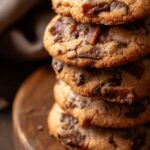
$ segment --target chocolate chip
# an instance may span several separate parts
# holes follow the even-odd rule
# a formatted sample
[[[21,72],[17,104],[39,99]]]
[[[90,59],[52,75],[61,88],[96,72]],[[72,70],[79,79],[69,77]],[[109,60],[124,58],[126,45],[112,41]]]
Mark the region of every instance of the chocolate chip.
[[[62,128],[66,130],[68,130],[73,129],[78,122],[76,119],[71,116],[68,115],[63,113],[61,117],[60,121],[64,123],[63,127]]]
[[[88,51],[89,52],[83,53],[78,54],[78,57],[81,58],[93,59],[98,60],[98,59],[102,59],[106,54],[101,52],[101,49],[98,47],[93,47]]]
[[[56,22],[49,30],[49,32],[55,37],[54,41],[55,39],[55,42],[59,42],[66,41],[66,38],[69,34],[69,36],[74,35],[74,34],[76,31],[76,24],[74,20],[70,18],[62,17],[60,17]]]
[[[56,40],[57,42],[60,41],[62,41],[64,31],[64,27],[62,22],[62,18],[58,19],[54,26],[52,26],[49,30],[49,32],[54,36],[56,36],[55,42]]]
[[[79,148],[83,146],[85,141],[85,136],[83,135],[78,131],[74,131],[70,132],[64,132],[64,133],[60,135],[60,133],[58,137],[60,141],[64,143],[64,144],[69,146],[73,148]]]
[[[129,110],[129,112],[126,112],[124,115],[128,118],[136,118],[137,117],[146,110],[145,105],[141,103],[136,102],[134,103],[133,104],[128,106]]]
[[[86,107],[88,103],[87,100],[82,100],[80,103],[80,108],[82,109]]]
[[[53,59],[52,64],[53,67],[56,72],[59,73],[62,71],[63,67],[63,63],[61,61]]]
[[[75,79],[76,85],[80,85],[85,83],[85,79],[84,75],[80,72],[77,72],[75,75]]]
[[[83,10],[84,15],[90,16],[93,15],[98,15],[100,12],[109,11],[109,4],[104,2],[99,4],[95,5],[90,4],[92,3],[87,3],[83,4],[82,8]]]
[[[98,36],[99,38],[100,30],[100,26],[95,26],[91,27],[88,33],[87,37],[86,42],[92,45],[94,45],[96,43]]]
[[[99,85],[93,90],[93,94],[97,96],[100,96],[101,94],[101,85]]]
[[[117,148],[117,144],[114,139],[113,134],[109,139],[108,143],[109,142],[112,146],[113,145],[114,148]]]
[[[102,83],[102,87],[115,86],[119,86],[121,83],[121,77],[120,76],[116,76],[116,78],[114,75],[114,78],[109,79],[105,81]]]
[[[116,71],[113,76],[113,78],[111,78],[107,80],[106,80],[95,88],[93,91],[94,94],[97,95],[103,95],[104,96],[109,94],[107,93],[106,92],[106,88],[108,87],[119,86],[121,83],[121,73]],[[112,92],[113,96],[115,93],[113,94]]]
[[[126,15],[128,14],[128,7],[125,3],[118,1],[114,1],[116,2],[112,2],[111,4],[105,2],[97,4],[98,5],[93,5],[90,3],[86,3],[82,5],[82,8],[84,15],[89,16],[97,16],[99,13],[104,12],[111,12],[117,10],[121,10],[119,9],[123,10],[123,14]]]
[[[78,101],[78,96],[76,94],[72,94],[70,97],[70,100],[69,107],[73,108],[77,108],[75,107],[82,109],[86,107],[88,103],[87,99],[84,100],[84,99]],[[80,97],[79,99],[81,99]]]
[[[117,10],[124,9],[124,15],[127,15],[128,13],[128,7],[125,3],[118,1],[114,1],[116,2],[112,2],[110,6],[110,12],[115,11],[113,10]]]
[[[63,113],[61,117],[61,121],[60,119],[61,122],[65,122],[68,117],[69,116]]]
[[[70,97],[69,106],[71,108],[75,108],[79,106],[76,104],[76,96],[78,95],[72,94]]]

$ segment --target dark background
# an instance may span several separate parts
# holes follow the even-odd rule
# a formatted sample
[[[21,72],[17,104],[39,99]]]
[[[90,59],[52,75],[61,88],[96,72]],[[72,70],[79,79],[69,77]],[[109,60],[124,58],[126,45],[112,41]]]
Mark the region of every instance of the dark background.
[[[49,63],[50,65],[50,56],[48,59],[48,54],[45,52],[42,44],[42,40],[38,39],[36,34],[35,33],[35,23],[39,24],[40,21],[37,21],[35,17],[42,14],[42,12],[46,10],[51,11],[51,5],[49,0],[46,0],[38,1],[29,9],[26,10],[21,16],[16,19],[16,17],[13,21],[13,15],[12,18],[12,22],[8,24],[5,28],[1,29],[1,26],[3,22],[0,17],[0,150],[14,150],[13,138],[12,129],[12,109],[13,103],[16,93],[20,86],[31,73],[42,66]],[[19,48],[14,44],[12,40],[9,36],[13,29],[15,29],[19,30],[29,44],[29,49],[28,51],[33,49],[33,52],[29,54],[25,52],[25,54],[18,51],[23,47],[23,49],[25,45],[21,45]],[[36,44],[41,46],[35,46],[35,53],[34,50],[34,46],[32,45],[36,45]],[[41,39],[44,37],[41,33]],[[30,0],[25,2],[30,3]],[[40,31],[40,34],[43,29],[43,27]],[[40,15],[41,19],[45,21]],[[52,16],[51,15],[50,13],[48,17]],[[19,11],[23,11],[20,8]],[[18,7],[17,4],[16,7]],[[32,21],[35,20],[35,22]],[[17,0],[20,1],[22,0]],[[37,53],[38,50],[38,55]]]
[[[17,91],[24,80],[35,70],[41,66],[50,63],[50,60],[39,61],[35,62],[23,62],[19,63],[8,60],[1,60],[0,63],[1,72],[0,75],[0,101],[4,100],[7,101],[8,105],[7,105],[3,108],[1,108],[0,113],[0,150],[13,150],[14,148],[13,142],[12,127],[12,107],[13,101]]]

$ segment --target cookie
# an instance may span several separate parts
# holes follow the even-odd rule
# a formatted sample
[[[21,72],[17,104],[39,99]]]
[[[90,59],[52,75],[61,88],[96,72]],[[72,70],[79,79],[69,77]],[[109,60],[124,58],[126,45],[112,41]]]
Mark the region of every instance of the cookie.
[[[126,104],[118,104],[107,102],[102,99],[98,97],[84,97],[74,93],[68,85],[61,81],[60,81],[55,85],[54,90],[54,96],[56,101],[63,110],[69,114],[70,114],[76,118],[79,122],[81,126],[92,125],[99,126],[105,128],[128,128],[143,124],[150,121],[150,98],[145,98],[141,101],[140,102],[136,102],[130,105]]]
[[[53,6],[56,12],[62,15],[69,16],[73,17],[73,18],[79,22],[88,23],[92,23],[109,25],[113,25],[125,23],[137,20],[150,15],[150,1],[148,0],[114,0],[66,0],[52,0]]]
[[[52,64],[52,66],[57,75],[57,79],[62,80],[72,87],[72,89],[77,93],[83,96],[87,96],[90,97],[95,96],[99,96],[106,100],[107,101],[119,103],[131,103],[134,101],[140,100],[144,97],[149,95],[150,87],[150,60],[147,56],[145,58],[135,62],[120,67],[114,68],[97,69],[95,68],[81,68],[74,66],[65,64],[59,60],[53,59]]]
[[[112,67],[122,65],[136,60],[150,53],[150,20],[146,19],[145,21],[126,25],[114,26],[107,26],[88,24],[77,23],[76,21],[69,17],[63,17],[58,15],[50,22],[46,29],[44,37],[44,45],[47,50],[51,56],[64,62],[68,64],[76,65],[82,67],[88,66],[97,68]]]
[[[49,129],[51,134],[59,140],[63,145],[72,150],[79,150],[83,149],[88,150],[149,150],[150,148],[150,125],[137,127],[136,128],[126,129],[107,129],[92,127],[84,128],[80,127],[77,120],[63,112],[60,107],[56,104],[55,105],[49,113],[48,122]]]

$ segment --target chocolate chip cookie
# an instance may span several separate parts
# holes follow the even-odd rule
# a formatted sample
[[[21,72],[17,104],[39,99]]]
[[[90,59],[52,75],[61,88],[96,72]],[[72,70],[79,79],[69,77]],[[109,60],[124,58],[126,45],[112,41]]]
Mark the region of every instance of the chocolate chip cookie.
[[[50,131],[50,133],[60,141],[63,145],[72,150],[79,150],[83,149],[88,150],[149,150],[150,148],[150,126],[148,125],[138,127],[129,129],[107,129],[92,127],[83,128],[79,126],[78,121],[71,116],[68,115],[60,109],[60,108],[56,103],[49,114],[48,123],[48,124]]]
[[[150,1],[148,0],[52,0],[53,6],[56,12],[62,15],[70,16],[77,20],[79,22],[88,23],[92,23],[110,25],[114,24],[113,25],[125,23],[137,20],[150,15]]]
[[[140,22],[136,23],[117,26],[107,26],[88,24],[77,23],[76,21],[69,17],[63,17],[58,15],[50,22],[46,29],[44,37],[44,43],[45,47],[49,53],[51,55],[55,58],[60,60],[68,64],[76,65],[82,67],[89,66],[98,68],[111,67],[122,65],[136,60],[145,55],[150,54],[150,20],[146,19]]]
[[[81,126],[92,125],[100,126],[106,128],[110,127],[111,128],[127,128],[132,127],[143,124],[149,121],[150,121],[150,98],[145,98],[141,101],[140,102],[136,102],[130,105],[126,104],[118,104],[107,102],[102,99],[97,97],[93,98],[89,97],[84,97],[74,93],[68,85],[61,81],[60,81],[55,85],[54,90],[54,96],[56,101],[64,111],[73,116],[78,120]]]
[[[57,79],[62,80],[72,87],[72,89],[77,93],[83,96],[97,96],[101,97],[107,101],[109,101],[119,103],[131,103],[134,101],[140,100],[144,97],[149,95],[150,89],[150,58],[146,57],[142,59],[133,63],[128,64],[120,67],[114,68],[97,69],[95,68],[81,68],[74,66],[65,64],[59,60],[53,59],[52,64],[52,66],[56,73],[57,77]]]

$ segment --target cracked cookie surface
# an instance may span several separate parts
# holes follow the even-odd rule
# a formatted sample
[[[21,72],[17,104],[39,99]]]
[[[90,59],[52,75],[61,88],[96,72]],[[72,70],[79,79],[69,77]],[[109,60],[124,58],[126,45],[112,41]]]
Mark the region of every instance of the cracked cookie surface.
[[[98,97],[84,97],[77,94],[72,91],[70,87],[62,81],[60,81],[55,85],[54,90],[54,96],[56,101],[63,110],[69,114],[75,117],[79,122],[81,126],[93,125],[98,126],[105,128],[128,128],[144,124],[145,123],[150,121],[150,98],[145,98],[140,102],[136,102],[130,105],[126,104],[118,104],[107,102],[102,99]]]
[[[107,129],[92,127],[84,128],[80,127],[78,121],[72,117],[68,115],[56,104],[55,104],[51,111],[50,111],[48,119],[48,123],[49,129],[51,134],[60,141],[63,145],[72,150],[79,150],[83,149],[90,150],[149,150],[150,146],[150,132],[149,125],[142,126],[134,128],[126,129]]]
[[[49,54],[55,58],[60,60],[66,63],[82,67],[89,66],[98,68],[111,67],[122,65],[127,63],[132,62],[150,53],[150,20],[146,19],[143,21],[130,24],[115,26],[108,26],[77,23],[76,21],[69,17],[56,16],[49,24],[46,29],[44,36],[44,45]]]
[[[53,7],[57,13],[63,15],[72,17],[79,22],[88,23],[92,23],[109,25],[113,25],[126,23],[141,19],[147,16],[150,16],[150,1],[148,0],[52,0],[53,6]]]
[[[56,74],[57,79],[62,80],[66,83],[77,93],[83,96],[89,96],[87,97],[97,96],[102,97],[104,100],[117,103],[131,103],[135,101],[141,100],[142,102],[142,98],[147,96],[149,95],[150,87],[150,58],[146,57],[133,63],[127,64],[123,66],[115,68],[106,68],[100,69],[92,68],[86,67],[88,68],[82,68],[70,65],[68,65],[58,60],[54,59],[53,58],[52,65],[52,66]]]

